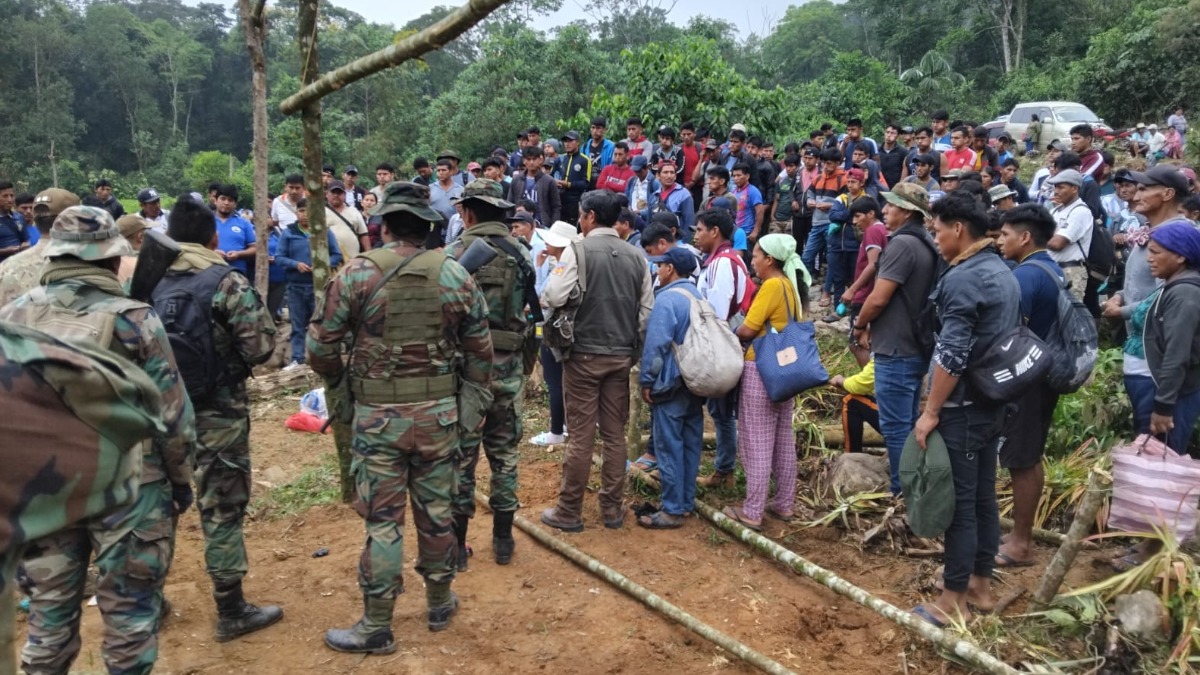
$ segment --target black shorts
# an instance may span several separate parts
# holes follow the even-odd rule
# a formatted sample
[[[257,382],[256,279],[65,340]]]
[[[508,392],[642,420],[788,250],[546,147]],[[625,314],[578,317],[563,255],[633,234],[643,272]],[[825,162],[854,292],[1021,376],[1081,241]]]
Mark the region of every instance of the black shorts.
[[[849,322],[851,328],[848,340],[851,346],[856,346],[856,340],[853,328],[856,324],[858,316],[860,313],[864,303],[853,303],[849,306],[848,311]]]
[[[1010,469],[1026,469],[1034,467],[1040,462],[1045,451],[1046,442],[1059,396],[1043,386],[1036,386],[1015,402],[1009,405],[1000,439],[999,460],[1001,466]]]

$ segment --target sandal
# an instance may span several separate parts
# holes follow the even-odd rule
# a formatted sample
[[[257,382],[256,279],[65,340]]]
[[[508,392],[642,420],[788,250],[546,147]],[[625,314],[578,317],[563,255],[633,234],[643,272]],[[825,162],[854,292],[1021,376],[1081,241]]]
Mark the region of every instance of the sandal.
[[[947,625],[947,623],[939,619],[927,608],[923,605],[919,605],[912,609],[911,613],[924,620],[939,629],[944,629]]]
[[[1036,559],[1024,560],[1018,560],[1007,554],[1002,552],[998,552],[995,557],[994,567],[998,569],[1033,567],[1036,563]]]
[[[794,513],[790,512],[781,512],[770,506],[765,509],[766,514],[778,520],[785,522],[792,522],[794,518]]]
[[[627,468],[632,467],[636,468],[645,473],[657,470],[658,464],[655,456],[644,454],[636,460],[630,463],[627,463]]]
[[[824,296],[818,301],[818,306],[823,308],[830,307],[832,303],[832,298],[828,296]]]
[[[636,523],[643,528],[660,530],[669,529],[676,529],[682,527],[684,523],[682,517],[673,516],[662,511],[657,511],[647,516],[639,516]]]
[[[1110,563],[1111,568],[1117,573],[1123,573],[1144,565],[1144,561],[1139,561],[1134,554],[1128,554],[1114,559]]]
[[[756,532],[762,532],[762,527],[761,522],[756,523],[745,518],[744,514],[739,507],[728,506],[723,509],[721,513],[728,518]]]

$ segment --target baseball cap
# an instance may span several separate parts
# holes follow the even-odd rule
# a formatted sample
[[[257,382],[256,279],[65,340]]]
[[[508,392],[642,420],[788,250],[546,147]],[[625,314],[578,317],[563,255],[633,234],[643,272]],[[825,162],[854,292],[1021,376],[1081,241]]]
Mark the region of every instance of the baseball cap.
[[[931,154],[926,153],[922,153],[917,155],[914,159],[915,163],[933,166],[935,162]]]
[[[928,217],[930,213],[930,197],[925,188],[915,183],[906,183],[897,184],[891,191],[882,193],[886,201],[904,210],[919,212]]]
[[[1047,145],[1047,149],[1050,150],[1064,151],[1066,148],[1059,139],[1054,139]]]
[[[1081,187],[1083,182],[1083,178],[1079,171],[1072,169],[1068,169],[1060,172],[1053,176],[1046,179],[1046,182],[1051,185],[1066,184],[1073,185],[1077,187]]]
[[[442,215],[429,206],[429,187],[422,185],[408,182],[396,181],[387,184],[384,188],[382,198],[377,206],[368,213],[372,216],[379,216],[398,211],[405,211],[417,216],[431,223],[440,223],[443,219]]]
[[[735,130],[739,131],[746,132],[746,126],[741,123],[736,123],[732,125],[731,130]]]
[[[504,209],[513,208],[515,205],[505,200],[503,187],[499,182],[484,178],[478,178],[468,183],[460,197],[451,201],[456,204],[474,199],[480,200],[484,202]]]
[[[552,246],[556,248],[564,248],[572,243],[576,239],[578,232],[575,226],[561,220],[555,222],[549,229],[539,232],[542,238],[548,246]]]
[[[1000,184],[1002,185],[995,185],[989,189],[989,195],[990,201],[994,204],[1003,199],[1018,194],[1006,185]]]
[[[533,215],[527,212],[519,212],[506,218],[506,222],[511,223],[521,222],[536,225],[536,221]]]
[[[122,236],[128,239],[141,231],[152,228],[151,224],[141,216],[137,214],[126,214],[116,221],[117,228]]]
[[[481,170],[482,168],[480,163],[474,161],[469,163],[467,168],[469,172],[470,171]]]
[[[900,133],[905,134],[914,134],[914,127],[907,125],[900,128]]]
[[[688,250],[678,246],[669,249],[662,255],[649,258],[649,262],[657,264],[671,264],[680,275],[688,276],[696,269],[696,257]]]
[[[1188,179],[1180,170],[1173,166],[1164,164],[1153,166],[1145,172],[1130,172],[1129,179],[1136,183],[1149,186],[1160,185],[1175,190],[1177,199],[1183,199],[1189,191]]]
[[[148,187],[139,191],[137,195],[137,201],[142,204],[160,201],[160,194],[152,187]]]
[[[719,148],[720,146],[719,142],[715,138],[710,138],[705,145],[706,149],[712,149],[714,150]]]
[[[121,233],[108,211],[100,208],[87,206],[73,206],[66,209],[56,218],[50,231],[50,241],[42,253],[47,258],[64,255],[70,255],[86,261],[93,261],[125,256],[134,256],[134,251]]]
[[[961,180],[966,172],[962,168],[948,170],[944,175],[944,179],[948,179]]]
[[[569,131],[565,133],[560,137],[560,141],[579,141],[581,137],[579,133],[575,131]]]
[[[1116,170],[1113,177],[1113,183],[1135,183],[1131,176],[1132,172],[1127,168],[1122,167],[1122,168]]]
[[[334,166],[330,164],[324,164],[322,168],[322,173],[327,173],[332,175],[335,170]]]
[[[344,174],[356,175],[357,176],[359,172],[358,168],[354,165],[347,165],[343,171]]]
[[[910,433],[904,445],[899,465],[899,477],[906,507],[909,527],[918,536],[929,538],[943,534],[952,522],[955,508],[955,495],[949,455],[945,442],[940,433],[936,429],[927,436],[925,450],[917,444],[914,433]]]
[[[639,155],[634,157],[631,161],[631,167],[633,170],[638,171],[646,167],[649,162],[648,158],[643,155]]]
[[[856,180],[860,181],[865,181],[866,176],[864,170],[857,168],[851,168],[847,173],[847,178]]]
[[[345,192],[345,187],[343,182],[338,180],[331,180],[326,189],[330,192],[336,191],[340,191]]]
[[[52,215],[56,216],[72,206],[79,206],[81,202],[77,195],[67,190],[59,188],[49,188],[36,195],[33,206],[35,215]]]

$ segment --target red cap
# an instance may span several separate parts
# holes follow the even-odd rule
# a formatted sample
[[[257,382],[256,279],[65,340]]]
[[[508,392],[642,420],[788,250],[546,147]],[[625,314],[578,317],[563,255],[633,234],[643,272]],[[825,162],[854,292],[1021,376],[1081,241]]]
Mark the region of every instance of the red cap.
[[[857,180],[861,182],[865,180],[865,172],[861,169],[857,168],[853,168],[848,171],[848,178]]]

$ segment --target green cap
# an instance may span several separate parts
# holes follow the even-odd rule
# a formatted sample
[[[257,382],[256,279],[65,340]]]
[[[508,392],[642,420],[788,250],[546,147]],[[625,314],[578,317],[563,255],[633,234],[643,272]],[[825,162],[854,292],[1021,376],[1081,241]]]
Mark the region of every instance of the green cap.
[[[478,178],[468,183],[460,197],[452,202],[458,203],[473,199],[477,199],[501,208],[513,208],[515,205],[505,200],[503,187],[499,182],[484,178]]]
[[[951,524],[955,508],[955,495],[949,455],[944,440],[938,431],[934,430],[928,435],[924,451],[917,443],[914,434],[910,433],[905,443],[899,465],[899,476],[910,529],[919,536],[929,538],[943,534]]]
[[[135,252],[120,232],[108,211],[100,208],[88,206],[74,206],[66,209],[57,216],[49,233],[50,241],[42,253],[46,257],[70,255],[86,261],[93,261],[124,256],[134,256]]]
[[[929,195],[925,188],[915,183],[900,183],[892,188],[890,192],[882,193],[886,201],[905,210],[919,212],[928,217],[930,213]]]
[[[397,181],[389,183],[384,187],[383,196],[379,203],[368,215],[379,216],[398,211],[406,211],[432,223],[442,222],[442,215],[430,207],[430,192],[427,186],[409,182]]]

